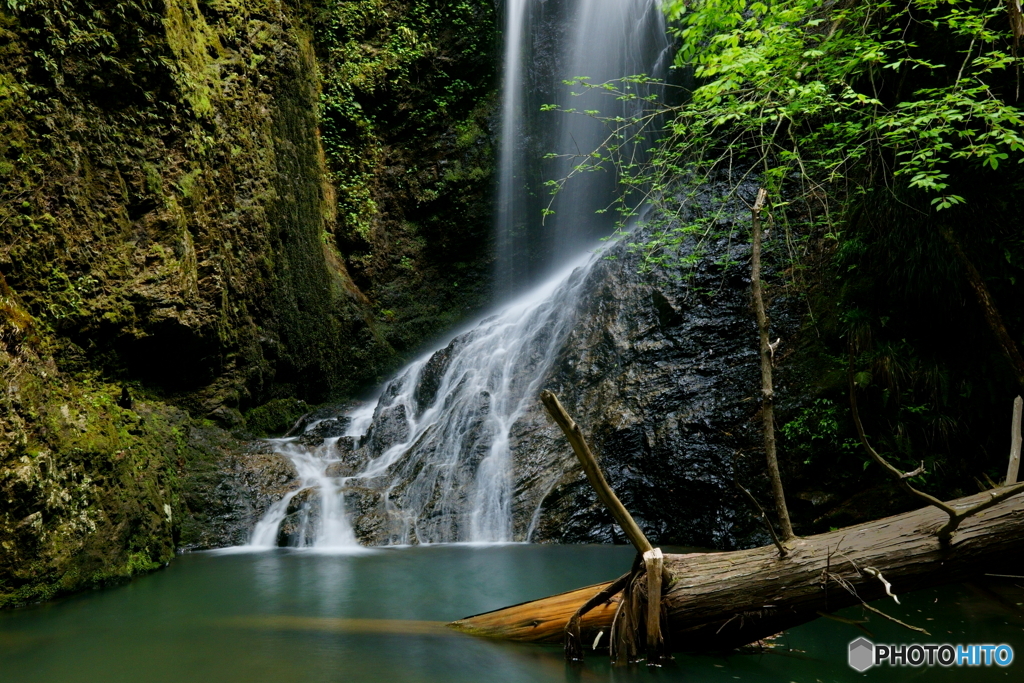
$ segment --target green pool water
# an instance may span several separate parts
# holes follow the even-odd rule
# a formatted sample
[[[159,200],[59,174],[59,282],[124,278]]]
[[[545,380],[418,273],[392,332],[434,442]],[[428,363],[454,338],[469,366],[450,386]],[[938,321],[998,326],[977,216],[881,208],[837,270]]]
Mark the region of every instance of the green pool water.
[[[633,554],[627,547],[510,545],[485,547],[445,546],[385,549],[350,555],[281,550],[256,553],[198,553],[179,557],[168,568],[119,587],[90,592],[45,605],[0,614],[0,683],[172,682],[415,682],[419,683],[589,681],[825,682],[840,681],[1024,681],[1024,621],[1014,603],[1024,601],[1023,581],[1004,580],[987,588],[959,586],[904,595],[901,606],[885,602],[886,612],[932,631],[933,637],[920,636],[873,616],[867,625],[878,642],[1009,643],[1019,655],[1009,668],[876,668],[859,675],[845,663],[848,643],[862,634],[849,625],[823,619],[788,631],[770,652],[695,656],[679,655],[665,668],[610,667],[606,655],[591,654],[583,666],[566,666],[559,648],[486,641],[407,621],[446,621],[616,577],[628,568]],[[860,608],[842,613],[849,618],[862,618]]]

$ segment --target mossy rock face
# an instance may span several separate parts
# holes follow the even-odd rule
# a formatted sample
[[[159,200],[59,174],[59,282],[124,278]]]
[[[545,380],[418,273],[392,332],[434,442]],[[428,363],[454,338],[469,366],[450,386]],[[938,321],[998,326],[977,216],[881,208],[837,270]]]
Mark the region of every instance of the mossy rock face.
[[[494,0],[369,0],[357,3],[340,0],[325,0],[326,11],[315,15],[313,27],[314,42],[323,72],[321,128],[328,166],[338,180],[336,245],[346,256],[347,270],[372,303],[378,331],[391,347],[403,353],[415,349],[422,341],[464,319],[486,299],[491,265],[492,188],[495,157],[493,126],[496,108],[497,20]]]
[[[82,4],[82,16],[68,16],[65,4],[36,3],[15,14],[0,14],[3,130],[0,134],[1,192],[11,199],[0,206],[0,270],[34,317],[83,349],[91,362],[109,372],[125,374],[158,391],[184,398],[188,407],[210,413],[222,405],[238,409],[286,394],[317,399],[347,394],[376,379],[395,354],[377,332],[371,304],[352,281],[331,237],[336,229],[334,197],[317,131],[320,87],[311,37],[294,11],[263,1],[196,3],[172,0],[159,6],[149,2]]]
[[[303,401],[296,399],[276,399],[247,412],[245,416],[246,430],[256,437],[282,436],[288,432],[302,416],[310,411],[310,406]]]
[[[203,547],[244,541],[244,529],[279,492],[252,482],[280,465],[248,453],[222,427],[273,435],[289,428],[304,404],[349,397],[397,367],[405,353],[479,304],[484,293],[491,156],[488,127],[493,92],[494,5],[483,0],[282,3],[269,0],[143,0],[80,2],[39,1],[0,8],[0,377],[5,387],[0,407],[0,607],[24,604],[155,568],[171,558],[176,546]],[[330,107],[354,108],[361,103],[372,126],[341,132]],[[420,32],[412,49],[405,29]],[[466,35],[448,44],[452,30]]]
[[[0,298],[5,314],[0,320],[0,369],[6,388],[0,400],[0,518],[0,607],[22,605],[89,585],[100,585],[149,570],[172,559],[178,521],[185,512],[180,502],[178,465],[185,466],[192,456],[188,444],[189,417],[182,410],[143,400],[125,400],[125,387],[105,381],[96,373],[68,375],[58,369],[35,323],[24,324],[25,313],[8,288],[0,287]]]

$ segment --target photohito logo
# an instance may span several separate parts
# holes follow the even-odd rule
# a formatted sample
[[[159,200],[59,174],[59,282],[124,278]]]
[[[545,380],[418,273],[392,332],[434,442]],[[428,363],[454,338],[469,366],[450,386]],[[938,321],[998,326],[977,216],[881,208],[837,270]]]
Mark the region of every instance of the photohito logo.
[[[849,666],[859,672],[863,672],[874,666],[878,666],[885,663],[891,666],[990,666],[994,665],[1003,667],[1010,666],[1015,655],[1011,646],[1004,644],[975,644],[969,645],[929,644],[894,645],[876,644],[862,637],[849,643],[848,660]]]

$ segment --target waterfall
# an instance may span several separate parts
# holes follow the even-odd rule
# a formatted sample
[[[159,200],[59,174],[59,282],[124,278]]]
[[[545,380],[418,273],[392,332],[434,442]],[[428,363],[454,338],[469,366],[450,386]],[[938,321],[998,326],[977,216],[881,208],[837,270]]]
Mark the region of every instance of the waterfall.
[[[505,37],[496,216],[496,292],[507,302],[443,347],[410,363],[382,388],[379,399],[350,413],[345,433],[313,448],[296,438],[270,441],[277,452],[293,461],[300,480],[300,487],[271,505],[253,532],[249,545],[270,547],[285,534],[293,546],[356,546],[356,536],[345,510],[346,498],[369,501],[384,542],[395,544],[454,542],[504,542],[528,540],[529,531],[513,532],[513,428],[538,395],[555,359],[574,323],[578,300],[599,254],[597,238],[611,233],[614,218],[595,215],[613,199],[614,174],[589,173],[578,178],[554,201],[555,214],[541,224],[541,210],[547,203],[542,180],[565,174],[578,159],[560,160],[543,168],[539,160],[547,152],[584,155],[597,148],[607,134],[607,126],[589,116],[540,113],[540,104],[555,102],[564,108],[601,109],[603,115],[628,117],[638,112],[643,100],[623,101],[592,92],[577,97],[563,81],[585,75],[595,84],[639,73],[663,77],[669,47],[658,0],[506,0]],[[294,528],[282,533],[287,518]]]
[[[522,276],[521,269],[514,268],[521,260],[523,237],[519,228],[537,217],[529,214],[525,183],[527,169],[526,156],[522,141],[527,139],[526,84],[523,74],[524,37],[529,34],[531,0],[506,0],[505,38],[502,81],[502,107],[500,139],[498,150],[498,179],[496,191],[496,257],[495,290],[503,294],[512,291],[517,278]]]
[[[656,86],[630,85],[637,99],[616,99],[603,90],[565,83],[581,77],[594,86],[641,73],[663,79],[672,56],[659,0],[507,0],[496,223],[496,260],[495,289],[500,297],[522,292],[614,229],[615,213],[596,214],[608,206],[616,191],[614,169],[584,174],[566,185],[552,205],[554,214],[540,220],[551,196],[545,181],[563,178],[588,155],[598,149],[611,130],[606,124],[583,112],[598,111],[600,116],[627,119],[642,112],[646,102],[639,97],[662,94]],[[544,104],[556,104],[562,109],[576,109],[574,115],[539,111]],[[556,160],[541,161],[550,152],[559,156]],[[643,144],[634,151],[643,154]]]

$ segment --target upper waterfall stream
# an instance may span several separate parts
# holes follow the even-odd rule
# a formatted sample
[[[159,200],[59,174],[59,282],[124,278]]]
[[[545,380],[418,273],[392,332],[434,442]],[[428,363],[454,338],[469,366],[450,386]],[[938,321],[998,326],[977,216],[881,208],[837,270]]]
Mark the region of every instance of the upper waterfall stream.
[[[583,76],[596,84],[640,73],[663,75],[669,46],[658,0],[572,0],[557,8],[538,0],[508,0],[506,18],[496,216],[496,293],[512,299],[441,349],[413,361],[384,386],[371,414],[368,406],[351,413],[345,435],[314,444],[295,438],[272,441],[275,449],[294,463],[300,486],[270,505],[251,535],[251,546],[270,547],[283,543],[300,546],[353,547],[358,541],[347,513],[349,495],[376,496],[376,539],[387,544],[529,541],[541,500],[514,520],[513,429],[530,402],[536,401],[541,385],[573,325],[580,292],[596,260],[596,238],[610,233],[614,224],[594,213],[611,203],[615,187],[606,174],[583,174],[555,202],[556,213],[541,224],[545,197],[539,197],[544,172],[567,176],[581,151],[597,149],[609,130],[598,120],[585,116],[541,117],[537,92],[554,98],[563,108],[601,109],[606,116],[628,116],[638,113],[643,101],[616,100],[597,92],[573,93],[567,81]],[[565,157],[550,169],[538,165],[549,144]],[[545,42],[552,32],[570,37],[552,54]]]

